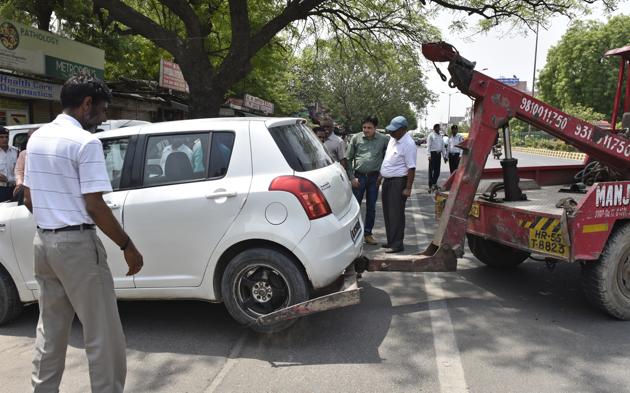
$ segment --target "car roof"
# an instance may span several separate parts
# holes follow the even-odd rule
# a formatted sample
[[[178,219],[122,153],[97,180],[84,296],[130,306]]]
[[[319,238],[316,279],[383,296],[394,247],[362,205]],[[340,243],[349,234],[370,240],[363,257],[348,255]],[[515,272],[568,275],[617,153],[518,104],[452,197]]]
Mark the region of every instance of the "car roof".
[[[203,129],[214,125],[234,123],[241,124],[248,124],[254,122],[263,122],[267,128],[300,123],[305,124],[307,121],[301,118],[281,117],[277,118],[273,117],[220,117],[218,118],[209,118],[193,119],[154,123],[129,127],[114,129],[97,133],[100,138],[120,137],[132,135],[149,133],[153,134],[166,133],[184,133]]]

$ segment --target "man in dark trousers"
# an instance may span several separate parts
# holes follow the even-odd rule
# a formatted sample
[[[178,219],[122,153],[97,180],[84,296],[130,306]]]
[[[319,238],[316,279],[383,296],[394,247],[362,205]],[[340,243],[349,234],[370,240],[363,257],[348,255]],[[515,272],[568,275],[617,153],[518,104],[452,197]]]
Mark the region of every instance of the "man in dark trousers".
[[[61,92],[62,113],[52,122],[42,127],[33,134],[28,142],[24,186],[24,203],[33,214],[37,227],[34,243],[34,273],[39,286],[39,320],[37,326],[32,378],[34,392],[57,392],[64,369],[66,351],[72,322],[76,313],[83,327],[83,334],[88,361],[92,393],[123,393],[126,374],[126,345],[117,307],[113,279],[107,263],[107,257],[104,247],[96,233],[96,226],[123,250],[130,276],[139,272],[143,265],[143,258],[128,235],[124,231],[102,198],[102,194],[112,191],[100,139],[85,130],[106,121],[106,110],[112,94],[103,81],[83,74],[70,78],[63,86]]]
[[[450,173],[453,173],[458,167],[462,152],[462,148],[456,147],[461,144],[465,140],[461,134],[458,134],[458,125],[451,125],[451,134],[449,137],[447,150],[448,158]]]
[[[402,116],[398,116],[392,119],[386,130],[391,135],[380,171],[379,183],[383,180],[382,201],[387,240],[385,253],[396,253],[404,250],[405,208],[406,200],[411,194],[415,173],[417,152],[415,142],[407,131],[408,124],[406,119]]]
[[[440,125],[436,123],[433,127],[433,132],[430,133],[427,138],[427,150],[429,162],[429,171],[428,175],[429,189],[429,194],[437,189],[437,182],[440,174],[442,157],[446,158],[445,147],[443,138],[440,132]]]
[[[346,156],[348,167],[347,173],[352,185],[354,196],[361,205],[364,195],[366,196],[366,215],[364,231],[364,243],[374,245],[378,244],[372,235],[372,231],[375,220],[375,213],[379,187],[377,183],[380,170],[390,137],[388,137],[375,131],[379,120],[375,117],[368,117],[363,120],[362,127],[362,132],[354,135],[348,145]]]

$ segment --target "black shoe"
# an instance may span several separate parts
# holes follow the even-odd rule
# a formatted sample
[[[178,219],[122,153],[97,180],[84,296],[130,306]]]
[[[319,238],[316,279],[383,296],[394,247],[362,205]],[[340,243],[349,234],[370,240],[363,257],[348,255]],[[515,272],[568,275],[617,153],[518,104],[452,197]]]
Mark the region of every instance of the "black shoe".
[[[381,248],[390,248],[389,244],[385,243],[382,243],[381,246]]]
[[[385,253],[398,253],[404,251],[404,248],[400,247],[402,248],[398,248],[392,249],[394,248],[389,248],[385,250]]]

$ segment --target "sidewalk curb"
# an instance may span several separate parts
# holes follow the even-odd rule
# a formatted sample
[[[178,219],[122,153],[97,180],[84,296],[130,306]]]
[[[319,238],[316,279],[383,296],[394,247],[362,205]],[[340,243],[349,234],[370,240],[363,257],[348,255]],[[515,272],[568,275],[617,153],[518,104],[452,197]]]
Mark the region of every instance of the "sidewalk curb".
[[[559,151],[537,148],[532,148],[515,146],[511,148],[514,151],[539,155],[561,158],[577,160],[584,160],[586,153],[563,151]]]

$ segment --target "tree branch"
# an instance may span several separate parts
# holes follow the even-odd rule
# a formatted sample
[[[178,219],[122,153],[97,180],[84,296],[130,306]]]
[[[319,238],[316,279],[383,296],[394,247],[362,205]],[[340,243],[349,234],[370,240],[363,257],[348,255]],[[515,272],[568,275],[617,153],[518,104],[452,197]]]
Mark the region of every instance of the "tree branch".
[[[150,40],[160,47],[177,57],[181,57],[184,49],[180,38],[177,34],[162,27],[149,18],[143,15],[125,4],[120,0],[92,0],[96,10],[100,9],[104,9],[108,11],[111,19],[118,21],[132,29],[135,33],[141,35]]]

